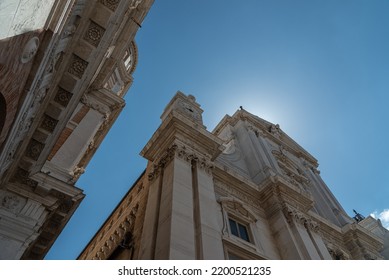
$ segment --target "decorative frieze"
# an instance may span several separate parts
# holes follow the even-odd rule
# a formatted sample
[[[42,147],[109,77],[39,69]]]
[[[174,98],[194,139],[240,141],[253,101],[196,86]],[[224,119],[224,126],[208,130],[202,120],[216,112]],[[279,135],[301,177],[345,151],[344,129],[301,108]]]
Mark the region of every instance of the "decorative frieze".
[[[84,40],[85,40],[92,45],[96,47],[97,47],[105,31],[105,29],[99,25],[92,21],[91,21],[84,36]]]
[[[88,62],[73,54],[71,60],[68,70],[69,73],[80,79],[81,79],[88,65]]]
[[[93,259],[107,259],[115,248],[120,244],[122,244],[126,237],[126,235],[132,236],[131,232],[134,230],[136,217],[139,207],[139,202],[131,209],[130,214],[125,217],[125,218],[110,235],[106,236],[104,230],[100,236],[101,243],[102,245],[96,253]],[[94,248],[94,246],[91,246],[91,252]]]

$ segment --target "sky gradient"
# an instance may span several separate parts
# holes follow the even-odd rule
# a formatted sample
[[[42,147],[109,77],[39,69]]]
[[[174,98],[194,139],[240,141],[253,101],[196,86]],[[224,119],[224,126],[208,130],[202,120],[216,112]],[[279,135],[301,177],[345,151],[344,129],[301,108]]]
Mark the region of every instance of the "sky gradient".
[[[204,123],[211,132],[225,114],[232,115],[241,105],[246,110],[281,127],[285,132],[318,160],[321,176],[349,215],[353,215],[352,208],[366,216],[373,213],[389,226],[389,189],[389,154],[388,143],[389,133],[387,128],[389,96],[389,0],[329,0],[325,1],[313,0],[241,0],[156,0],[136,37],[139,52],[138,65],[134,75],[134,83],[126,97],[127,105],[76,185],[85,191],[86,197],[48,254],[46,259],[75,259],[83,249],[144,169],[147,162],[138,154],[160,124],[160,115],[177,90],[194,95],[202,107]]]

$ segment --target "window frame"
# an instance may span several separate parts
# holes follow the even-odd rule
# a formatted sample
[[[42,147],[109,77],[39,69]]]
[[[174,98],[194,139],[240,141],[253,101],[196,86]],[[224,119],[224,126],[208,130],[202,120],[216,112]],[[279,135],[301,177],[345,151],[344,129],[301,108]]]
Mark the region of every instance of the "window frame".
[[[239,239],[249,243],[254,244],[253,239],[252,233],[251,231],[250,224],[239,219],[231,215],[228,215],[228,224],[230,236],[233,236],[239,238]],[[235,223],[236,227],[236,235],[231,227],[231,222]],[[245,232],[247,239],[242,236],[241,229],[242,228],[243,228]]]

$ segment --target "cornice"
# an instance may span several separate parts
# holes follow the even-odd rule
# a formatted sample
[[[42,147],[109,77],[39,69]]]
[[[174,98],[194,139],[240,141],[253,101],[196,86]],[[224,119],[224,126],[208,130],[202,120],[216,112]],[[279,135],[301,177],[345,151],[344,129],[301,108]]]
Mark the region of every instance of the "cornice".
[[[220,154],[223,149],[223,141],[189,119],[184,115],[176,111],[172,111],[166,118],[143,149],[140,154],[147,159],[153,162],[158,161],[162,154],[170,148],[176,139],[182,142],[187,143],[190,148],[202,155],[213,160]]]

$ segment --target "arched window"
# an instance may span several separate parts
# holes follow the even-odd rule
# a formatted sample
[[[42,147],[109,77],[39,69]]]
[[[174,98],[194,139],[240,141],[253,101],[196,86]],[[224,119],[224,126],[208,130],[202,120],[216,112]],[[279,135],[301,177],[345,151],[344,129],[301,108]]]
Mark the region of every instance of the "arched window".
[[[137,55],[138,57],[137,51],[137,47],[134,41],[132,41],[127,49],[124,54],[123,61],[127,72],[131,74],[133,73],[136,67],[137,61]]]
[[[0,94],[0,136],[1,136],[3,129],[6,117],[6,103],[5,99],[1,93]]]

